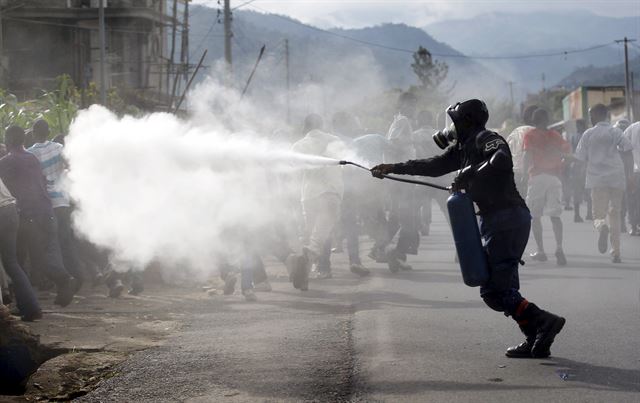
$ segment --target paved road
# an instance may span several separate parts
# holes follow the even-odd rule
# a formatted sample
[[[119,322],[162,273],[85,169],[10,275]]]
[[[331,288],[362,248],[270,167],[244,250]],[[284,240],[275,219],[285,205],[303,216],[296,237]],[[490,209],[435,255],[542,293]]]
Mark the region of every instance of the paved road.
[[[521,336],[511,320],[486,308],[474,289],[463,286],[454,258],[451,242],[442,217],[438,215],[430,236],[423,238],[420,255],[410,259],[415,271],[393,275],[382,266],[368,262],[374,275],[361,281],[347,272],[343,255],[335,255],[335,278],[312,283],[310,292],[299,294],[281,277],[273,279],[274,292],[259,294],[260,302],[246,304],[241,296],[219,297],[194,305],[183,329],[164,345],[135,354],[119,370],[119,375],[104,382],[100,388],[80,400],[85,401],[184,401],[191,402],[286,401],[311,401],[556,402],[640,402],[640,238],[623,237],[623,264],[615,265],[596,251],[595,236],[589,224],[576,224],[565,218],[567,267],[559,268],[553,263],[528,263],[521,271],[523,295],[543,307],[565,316],[568,322],[552,349],[552,359],[510,360],[503,356],[506,346],[520,342]],[[276,276],[285,270],[275,263],[269,269]]]

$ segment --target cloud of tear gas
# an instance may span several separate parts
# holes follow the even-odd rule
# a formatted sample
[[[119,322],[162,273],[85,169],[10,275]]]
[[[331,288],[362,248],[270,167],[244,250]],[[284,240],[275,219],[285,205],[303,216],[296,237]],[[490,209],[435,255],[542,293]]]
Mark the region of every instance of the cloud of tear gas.
[[[291,51],[293,55],[290,68],[291,81],[290,90],[286,91],[286,76],[278,49],[268,50],[265,57],[258,67],[245,97],[252,99],[252,105],[245,102],[226,102],[238,98],[238,94],[223,89],[224,96],[212,97],[207,93],[209,86],[204,86],[192,92],[190,109],[205,108],[205,116],[213,108],[230,107],[239,109],[246,120],[237,124],[243,125],[259,123],[261,125],[268,124],[275,120],[282,122],[286,119],[287,103],[290,111],[291,123],[301,122],[305,115],[311,113],[318,113],[328,118],[336,111],[348,110],[369,96],[381,93],[391,88],[380,64],[371,49],[363,47],[354,49],[351,45],[338,41],[329,47],[311,46],[299,39],[291,43]],[[254,63],[254,59],[234,69],[234,77],[239,87],[244,85]],[[224,65],[214,65],[214,70],[224,72]],[[254,108],[250,113],[246,113],[248,108]],[[406,72],[411,75],[409,67]]]
[[[80,112],[71,127],[66,142],[65,153],[70,165],[68,189],[77,206],[74,216],[74,225],[81,235],[98,245],[112,251],[114,260],[125,263],[122,268],[142,269],[152,261],[160,261],[163,266],[184,268],[188,272],[209,273],[215,270],[222,256],[242,246],[248,236],[262,230],[283,214],[291,215],[299,199],[300,187],[295,180],[300,169],[335,164],[336,160],[327,157],[298,154],[290,151],[290,145],[266,138],[242,126],[251,120],[241,113],[248,113],[250,108],[245,106],[229,107],[237,116],[211,113],[210,107],[221,100],[203,99],[193,103],[194,117],[185,121],[169,113],[155,113],[139,118],[128,116],[120,118],[97,104]],[[194,92],[198,96],[224,93],[222,89],[209,83]]]

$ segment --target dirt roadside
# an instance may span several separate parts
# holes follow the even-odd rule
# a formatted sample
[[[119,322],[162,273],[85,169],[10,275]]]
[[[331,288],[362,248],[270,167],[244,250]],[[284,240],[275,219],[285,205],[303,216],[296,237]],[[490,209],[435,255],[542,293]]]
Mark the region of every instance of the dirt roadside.
[[[62,308],[53,305],[54,294],[41,292],[40,297],[44,315],[43,319],[36,322],[24,324],[33,334],[38,335],[41,343],[50,358],[41,365],[28,381],[25,394],[21,396],[0,396],[0,402],[49,401],[66,401],[84,395],[98,386],[102,380],[117,374],[117,366],[134,352],[161,345],[166,338],[180,329],[189,307],[198,306],[198,301],[211,300],[211,294],[217,294],[215,288],[208,293],[197,287],[185,288],[161,285],[147,285],[143,295],[134,296],[124,293],[119,299],[108,298],[104,287],[83,288],[68,307]]]

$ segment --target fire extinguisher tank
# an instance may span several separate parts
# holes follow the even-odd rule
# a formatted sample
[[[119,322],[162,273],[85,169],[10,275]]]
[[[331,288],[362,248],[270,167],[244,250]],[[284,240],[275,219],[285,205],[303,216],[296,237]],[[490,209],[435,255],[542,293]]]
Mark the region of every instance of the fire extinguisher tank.
[[[464,283],[468,286],[475,287],[485,284],[489,279],[489,273],[486,254],[484,250],[472,201],[469,195],[456,191],[447,199],[447,204],[453,236]]]

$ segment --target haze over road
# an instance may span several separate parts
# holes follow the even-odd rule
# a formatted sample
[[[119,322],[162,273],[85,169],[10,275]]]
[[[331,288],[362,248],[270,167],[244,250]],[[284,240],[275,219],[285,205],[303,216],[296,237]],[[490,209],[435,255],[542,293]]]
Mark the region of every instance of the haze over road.
[[[414,271],[393,275],[383,265],[365,261],[373,270],[372,276],[361,280],[348,272],[344,254],[334,255],[334,279],[310,282],[310,291],[300,294],[285,281],[283,267],[273,262],[268,269],[275,289],[270,293],[258,293],[258,303],[246,303],[242,296],[218,297],[193,306],[182,329],[162,346],[135,354],[117,370],[119,375],[104,382],[101,387],[79,401],[184,401],[188,402],[293,401],[410,401],[459,402],[476,401],[509,402],[573,401],[634,402],[640,401],[640,238],[623,235],[623,265],[610,264],[609,256],[597,254],[595,234],[589,222],[575,225],[565,214],[565,249],[569,263],[567,267],[556,267],[555,262],[539,263],[529,261],[520,271],[523,296],[567,318],[567,324],[553,346],[551,359],[513,360],[503,356],[507,346],[519,343],[522,337],[512,320],[486,308],[476,290],[463,285],[457,264],[453,263],[453,246],[443,218],[437,213],[431,236],[423,237],[419,256],[410,258]]]

